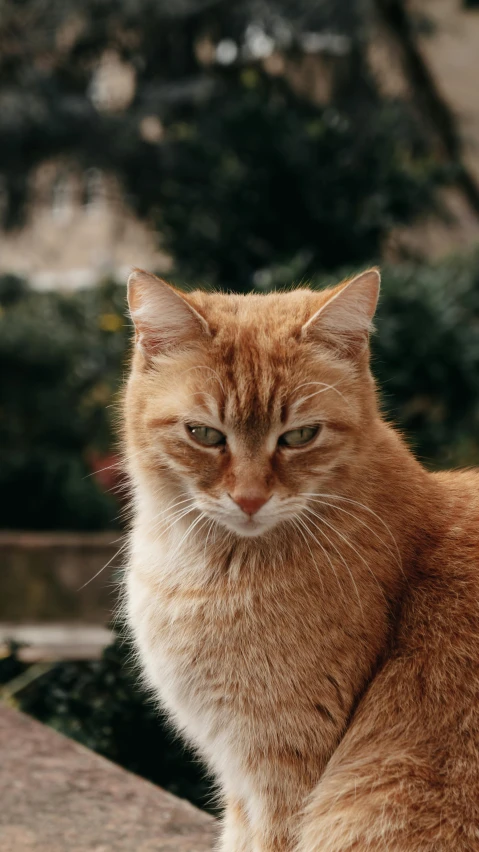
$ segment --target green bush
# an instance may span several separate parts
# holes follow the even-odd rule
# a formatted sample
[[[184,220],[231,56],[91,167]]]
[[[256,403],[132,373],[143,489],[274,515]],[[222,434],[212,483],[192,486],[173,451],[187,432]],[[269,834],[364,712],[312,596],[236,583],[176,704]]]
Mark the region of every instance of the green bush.
[[[420,266],[406,265],[385,268],[382,295],[377,316],[378,332],[373,341],[373,368],[381,386],[384,409],[392,420],[400,426],[418,456],[430,467],[455,467],[479,465],[479,251],[464,257],[453,257],[440,263]]]
[[[58,529],[94,529],[114,526],[118,508],[113,495],[105,493],[91,473],[110,452],[115,441],[112,408],[121,379],[125,352],[129,331],[125,319],[124,289],[110,283],[69,295],[52,292],[41,293],[28,290],[23,282],[4,275],[0,280],[0,370],[2,377],[0,389],[0,498],[2,505],[2,525],[7,528]]]

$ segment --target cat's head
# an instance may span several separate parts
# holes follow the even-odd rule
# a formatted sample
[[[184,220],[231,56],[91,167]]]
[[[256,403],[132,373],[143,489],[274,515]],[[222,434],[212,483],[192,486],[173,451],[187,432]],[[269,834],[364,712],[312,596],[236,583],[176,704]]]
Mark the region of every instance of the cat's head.
[[[342,486],[367,451],[368,431],[376,415],[374,387],[370,373],[368,339],[379,291],[379,273],[374,268],[329,290],[313,291],[306,289],[263,295],[231,295],[201,292],[181,293],[154,276],[137,269],[129,280],[129,305],[136,332],[133,365],[126,400],[126,436],[130,470],[155,493],[167,483],[172,493],[193,501],[194,507],[229,531],[244,537],[260,536],[285,521],[295,521],[312,494],[328,494]]]

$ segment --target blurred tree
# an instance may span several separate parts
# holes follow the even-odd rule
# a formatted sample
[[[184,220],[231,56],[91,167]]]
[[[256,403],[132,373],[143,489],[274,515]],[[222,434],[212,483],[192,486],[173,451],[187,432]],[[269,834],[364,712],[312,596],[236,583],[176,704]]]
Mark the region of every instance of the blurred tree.
[[[44,158],[66,151],[86,165],[113,170],[120,178],[130,201],[140,215],[154,220],[166,247],[177,259],[177,274],[244,291],[262,280],[270,266],[294,265],[299,277],[347,262],[361,262],[379,254],[384,237],[397,222],[405,222],[431,206],[437,169],[419,124],[405,104],[385,102],[369,69],[367,52],[372,4],[361,0],[167,0],[87,0],[80,6],[73,0],[5,0],[0,23],[0,164],[6,196],[7,224],[20,222],[28,192],[28,173]],[[323,91],[318,94],[317,79],[323,79]]]
[[[375,112],[374,119],[367,108],[362,116],[329,105],[321,109],[295,97],[285,82],[249,69],[213,96],[190,122],[171,127],[169,137],[161,147],[165,177],[157,186],[157,223],[176,259],[177,274],[190,281],[202,276],[214,284],[240,291],[267,285],[274,270],[284,269],[283,281],[276,275],[278,285],[310,277],[319,269],[334,269],[338,264],[363,263],[378,256],[383,239],[397,221],[406,221],[432,203],[432,165],[413,126],[399,107],[391,105]]]

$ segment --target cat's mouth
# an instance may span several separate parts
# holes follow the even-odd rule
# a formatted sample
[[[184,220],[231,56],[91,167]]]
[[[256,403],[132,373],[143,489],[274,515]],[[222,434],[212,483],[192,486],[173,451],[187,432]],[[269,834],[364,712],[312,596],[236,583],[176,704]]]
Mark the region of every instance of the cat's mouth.
[[[277,523],[276,519],[259,518],[254,515],[252,516],[244,515],[244,517],[229,516],[222,514],[215,517],[215,520],[228,531],[240,536],[250,538],[261,536],[273,527]]]
[[[266,532],[266,530],[271,528],[272,524],[269,524],[264,521],[257,519],[253,516],[249,516],[243,519],[234,522],[232,525],[236,532],[237,532],[241,535],[248,537],[254,537]]]

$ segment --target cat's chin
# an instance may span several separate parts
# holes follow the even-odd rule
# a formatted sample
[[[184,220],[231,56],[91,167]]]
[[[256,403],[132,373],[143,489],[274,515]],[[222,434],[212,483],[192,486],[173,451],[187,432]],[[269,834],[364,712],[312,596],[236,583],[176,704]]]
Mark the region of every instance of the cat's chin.
[[[220,522],[223,527],[227,529],[228,532],[233,533],[240,537],[247,538],[254,538],[259,537],[271,530],[275,523],[267,522],[250,518],[244,520],[230,519],[222,518]]]

